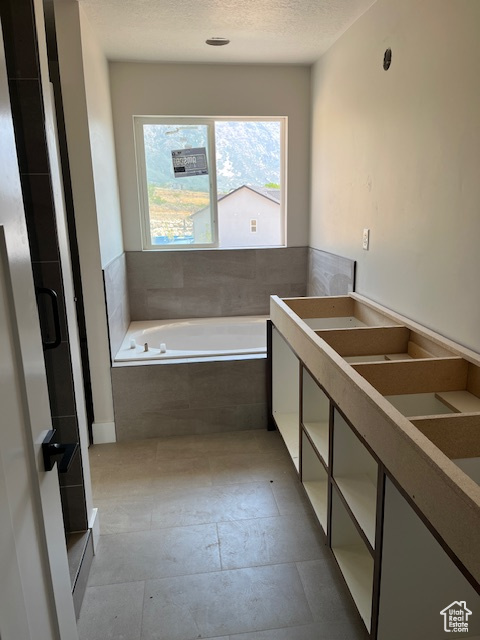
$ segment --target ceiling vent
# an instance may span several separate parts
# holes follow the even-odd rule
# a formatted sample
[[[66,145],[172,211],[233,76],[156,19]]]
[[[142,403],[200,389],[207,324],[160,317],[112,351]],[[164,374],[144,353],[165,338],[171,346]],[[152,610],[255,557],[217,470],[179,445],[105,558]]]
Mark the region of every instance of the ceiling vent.
[[[222,37],[213,37],[211,38],[206,40],[206,44],[213,46],[223,46],[229,44],[230,40],[226,38]]]

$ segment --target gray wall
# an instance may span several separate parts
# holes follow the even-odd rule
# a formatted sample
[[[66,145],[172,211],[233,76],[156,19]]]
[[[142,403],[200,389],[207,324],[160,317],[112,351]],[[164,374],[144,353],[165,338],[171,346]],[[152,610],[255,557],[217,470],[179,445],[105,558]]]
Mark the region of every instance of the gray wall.
[[[355,261],[320,250],[316,249],[310,247],[308,251],[308,273],[307,296],[329,296],[346,295],[347,293],[355,291]]]
[[[267,428],[267,359],[259,359],[183,364],[162,364],[138,366],[114,367],[112,372],[117,440],[122,441],[173,435],[196,434]]]
[[[284,297],[306,296],[307,276],[307,247],[291,247],[293,248],[229,250],[126,252],[126,261],[131,320],[148,320],[174,318],[231,316],[240,315],[261,315],[269,313],[269,296],[275,294]]]

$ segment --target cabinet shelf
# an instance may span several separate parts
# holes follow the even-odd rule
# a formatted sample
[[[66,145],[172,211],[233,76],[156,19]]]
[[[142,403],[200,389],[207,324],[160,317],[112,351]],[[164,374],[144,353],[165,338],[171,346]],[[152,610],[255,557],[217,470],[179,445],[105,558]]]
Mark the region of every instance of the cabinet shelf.
[[[373,574],[374,563],[373,559],[366,549],[361,544],[342,547],[331,547],[348,587],[366,627],[370,632],[371,620],[371,613]]]
[[[315,381],[306,369],[302,367],[302,422],[305,430],[309,435],[314,445],[324,461],[325,465],[329,466],[329,431],[330,399]]]
[[[308,422],[303,425],[305,430],[309,436],[326,465],[329,463],[329,426],[328,422]]]
[[[325,532],[327,531],[328,509],[328,479],[323,480],[309,481],[304,481],[303,484],[312,506]]]
[[[377,487],[366,474],[351,475],[353,476],[339,477],[334,478],[340,491],[362,530],[373,548],[375,547],[375,527],[376,511]]]
[[[378,467],[377,463],[338,411],[334,410],[333,439],[333,477],[345,501],[356,520],[358,525],[373,549],[375,548],[376,513],[377,495],[377,483]]]
[[[328,474],[317,455],[305,433],[302,433],[302,455],[301,476],[302,482],[315,512],[325,532],[327,532],[328,514]]]
[[[279,431],[283,438],[297,470],[299,469],[300,408],[299,378],[300,370],[300,362],[278,331],[273,326],[272,333],[272,413]]]
[[[299,470],[299,418],[298,413],[293,413],[287,414],[274,412],[274,418],[278,429],[284,441],[288,451],[296,467],[297,471]]]
[[[467,475],[478,484],[480,485],[480,457],[471,458],[455,459],[452,461]]]
[[[458,390],[460,391],[438,392],[435,394],[437,399],[456,412],[467,413],[471,413],[480,412],[480,398],[465,390]]]
[[[453,409],[448,406],[434,393],[416,393],[412,394],[386,395],[385,399],[389,401],[400,413],[407,417],[414,417],[430,415],[440,415],[452,413]]]
[[[307,325],[314,330],[319,331],[329,329],[335,329],[359,327],[366,327],[365,323],[353,316],[346,316],[342,317],[309,318],[303,320]]]
[[[360,614],[369,632],[371,623],[373,591],[374,559],[360,535],[339,496],[337,489],[333,486],[332,493],[331,547],[338,564]]]

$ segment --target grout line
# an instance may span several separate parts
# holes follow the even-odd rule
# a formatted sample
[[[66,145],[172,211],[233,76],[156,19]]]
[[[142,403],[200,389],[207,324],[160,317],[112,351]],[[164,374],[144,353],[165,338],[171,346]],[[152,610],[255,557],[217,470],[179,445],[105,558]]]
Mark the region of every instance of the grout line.
[[[306,562],[304,561],[294,561],[295,569],[297,573],[307,605],[311,615],[312,621],[312,622],[316,622],[316,621],[311,605],[310,601],[306,592],[305,585],[300,572],[298,568],[298,563],[301,562]],[[313,562],[317,562],[315,559]]]
[[[142,640],[141,639],[143,635],[143,618],[145,607],[145,600],[146,584],[146,580],[143,581],[144,589],[143,587],[142,607],[141,613],[140,628],[140,632],[138,640]]]
[[[224,570],[221,551],[221,546],[220,537],[218,529],[218,525],[217,523],[215,524],[217,537],[218,545],[219,560],[220,566],[220,571],[222,571]]]
[[[272,486],[273,483],[269,483],[270,490],[272,494],[278,513],[278,515],[285,515],[280,512],[280,507],[279,505]]]

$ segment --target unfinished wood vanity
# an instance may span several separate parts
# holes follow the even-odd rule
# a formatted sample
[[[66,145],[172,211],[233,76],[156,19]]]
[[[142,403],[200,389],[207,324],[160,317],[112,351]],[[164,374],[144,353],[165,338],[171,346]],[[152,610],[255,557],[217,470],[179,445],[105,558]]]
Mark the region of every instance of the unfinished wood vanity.
[[[469,631],[458,634],[462,637],[480,638],[480,356],[358,294],[335,297],[280,299],[272,295],[269,330],[272,383],[272,418],[282,436],[334,556],[372,640],[432,640],[453,637],[442,611],[452,603],[467,603]]]

